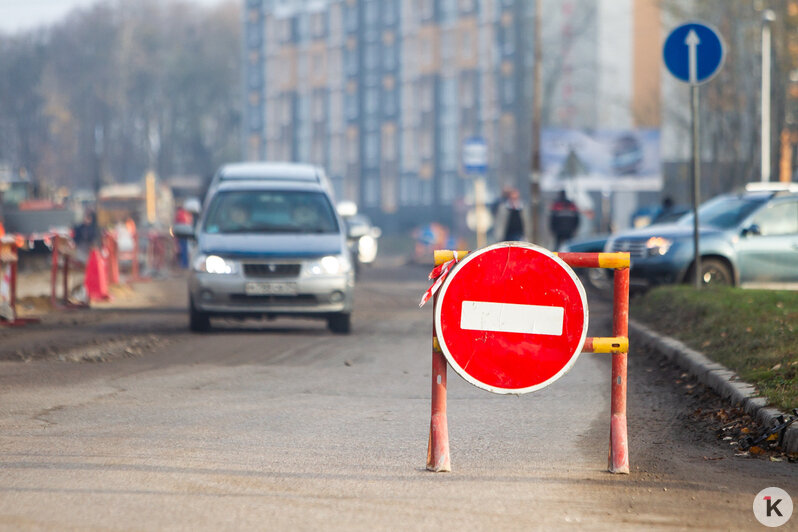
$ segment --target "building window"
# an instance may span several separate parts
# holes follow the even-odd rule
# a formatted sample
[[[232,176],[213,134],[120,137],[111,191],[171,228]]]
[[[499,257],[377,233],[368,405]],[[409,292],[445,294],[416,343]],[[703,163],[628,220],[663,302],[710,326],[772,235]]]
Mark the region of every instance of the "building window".
[[[344,123],[343,108],[343,96],[341,92],[338,91],[330,93],[329,114],[329,127],[331,132],[337,133],[343,130]]]
[[[370,43],[366,45],[364,62],[367,69],[375,69],[378,65],[379,57],[378,59],[379,52],[377,44]]]
[[[396,50],[395,46],[383,46],[383,70],[394,70],[396,67]]]
[[[394,162],[397,157],[395,127],[385,127],[383,131],[382,142],[382,156],[384,161],[390,163]]]
[[[345,101],[346,112],[346,116],[347,120],[353,120],[357,119],[358,115],[358,103],[356,93],[347,93]]]
[[[345,55],[345,66],[347,75],[352,76],[357,75],[358,71],[358,65],[357,54],[356,50],[346,50]]]
[[[383,23],[387,26],[391,26],[395,24],[397,19],[396,6],[395,0],[383,0]]]
[[[422,21],[428,21],[434,18],[435,12],[434,8],[434,4],[435,0],[418,0],[419,4],[419,14]]]
[[[388,91],[383,91],[383,104],[382,104],[384,115],[393,117],[397,112],[396,95],[396,91],[392,90]]]
[[[513,105],[515,97],[514,82],[512,78],[502,78],[503,94],[502,93],[503,100],[504,105]]]
[[[376,132],[367,132],[364,141],[364,165],[368,167],[376,167],[379,162],[379,134]]]
[[[313,120],[316,122],[322,122],[325,117],[325,107],[323,98],[323,94],[317,92],[313,97]]]
[[[365,100],[365,110],[366,114],[370,115],[376,113],[378,108],[379,102],[379,98],[378,91],[375,87],[371,87],[366,89]]]
[[[370,27],[372,27],[376,24],[377,20],[377,16],[378,8],[376,0],[365,0],[364,8],[364,12],[365,24]]]
[[[417,170],[418,166],[418,157],[417,140],[414,129],[410,128],[405,128],[402,132],[402,160],[401,162],[403,171],[410,172]]]
[[[336,44],[341,42],[343,38],[342,25],[342,6],[339,4],[334,4],[330,6],[329,17],[329,39]]]
[[[347,5],[345,9],[345,24],[347,32],[356,32],[358,28],[358,19],[357,6],[353,4],[354,5]]]

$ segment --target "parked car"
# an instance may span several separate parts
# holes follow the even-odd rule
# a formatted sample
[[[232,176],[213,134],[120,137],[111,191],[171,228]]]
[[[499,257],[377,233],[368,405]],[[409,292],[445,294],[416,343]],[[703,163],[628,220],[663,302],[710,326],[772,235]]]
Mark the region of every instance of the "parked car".
[[[209,330],[211,317],[257,317],[298,316],[324,319],[334,333],[350,333],[353,303],[354,271],[346,240],[345,226],[333,207],[333,203],[326,189],[319,183],[297,180],[235,179],[219,183],[208,198],[195,230],[188,226],[175,226],[175,235],[196,239],[196,250],[192,260],[189,282],[189,319],[191,331]]]
[[[574,238],[564,243],[558,250],[562,252],[594,253],[604,251],[608,240],[613,236],[607,233]],[[685,206],[674,206],[664,211],[661,207],[647,208],[648,218],[645,228],[654,225],[674,223],[690,212]],[[605,269],[589,268],[577,270],[585,285],[603,291],[609,288],[612,282],[612,272]]]
[[[754,287],[776,284],[795,283],[798,287],[798,189],[771,190],[761,187],[750,187],[746,191],[718,196],[703,204],[699,209],[699,250],[701,257],[701,279],[705,285],[734,285]],[[646,287],[659,284],[688,282],[692,279],[694,263],[693,214],[688,214],[672,224],[656,225],[641,229],[618,233],[609,238],[605,246],[606,251],[625,251],[630,253],[631,259],[630,277],[633,285]]]

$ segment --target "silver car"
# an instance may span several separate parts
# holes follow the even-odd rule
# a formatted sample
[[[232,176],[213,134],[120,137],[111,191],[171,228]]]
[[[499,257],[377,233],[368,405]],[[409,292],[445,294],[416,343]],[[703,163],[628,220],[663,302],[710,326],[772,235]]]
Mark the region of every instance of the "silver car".
[[[346,241],[345,227],[334,209],[328,192],[319,183],[238,179],[219,183],[206,203],[207,207],[194,229],[175,227],[176,236],[196,238],[196,250],[192,259],[189,283],[189,316],[191,331],[207,331],[210,327],[210,318],[222,316],[241,318],[256,317],[299,316],[325,319],[332,332],[345,334],[350,332],[353,303],[354,271]]]

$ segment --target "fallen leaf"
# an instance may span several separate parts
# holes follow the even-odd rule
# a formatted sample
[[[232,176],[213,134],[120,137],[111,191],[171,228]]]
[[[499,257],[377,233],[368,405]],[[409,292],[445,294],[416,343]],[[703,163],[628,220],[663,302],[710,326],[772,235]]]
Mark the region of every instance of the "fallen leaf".
[[[749,453],[756,455],[761,455],[765,454],[765,452],[761,447],[757,446],[753,446],[749,449]]]
[[[743,427],[740,432],[744,434],[746,434],[750,433],[750,429],[747,427]]]
[[[770,461],[775,462],[782,462],[783,460],[784,459],[773,456],[770,456]]]

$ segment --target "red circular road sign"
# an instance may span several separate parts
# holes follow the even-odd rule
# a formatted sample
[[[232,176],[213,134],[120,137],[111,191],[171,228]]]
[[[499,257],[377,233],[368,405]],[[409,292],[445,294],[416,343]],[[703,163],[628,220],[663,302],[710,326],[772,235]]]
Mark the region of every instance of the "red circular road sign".
[[[495,393],[518,394],[534,391],[549,385],[567,372],[576,361],[585,341],[588,324],[588,308],[584,287],[570,267],[546,249],[522,242],[503,242],[471,253],[452,269],[441,288],[435,308],[435,326],[439,344],[450,365],[463,378],[476,386]]]

